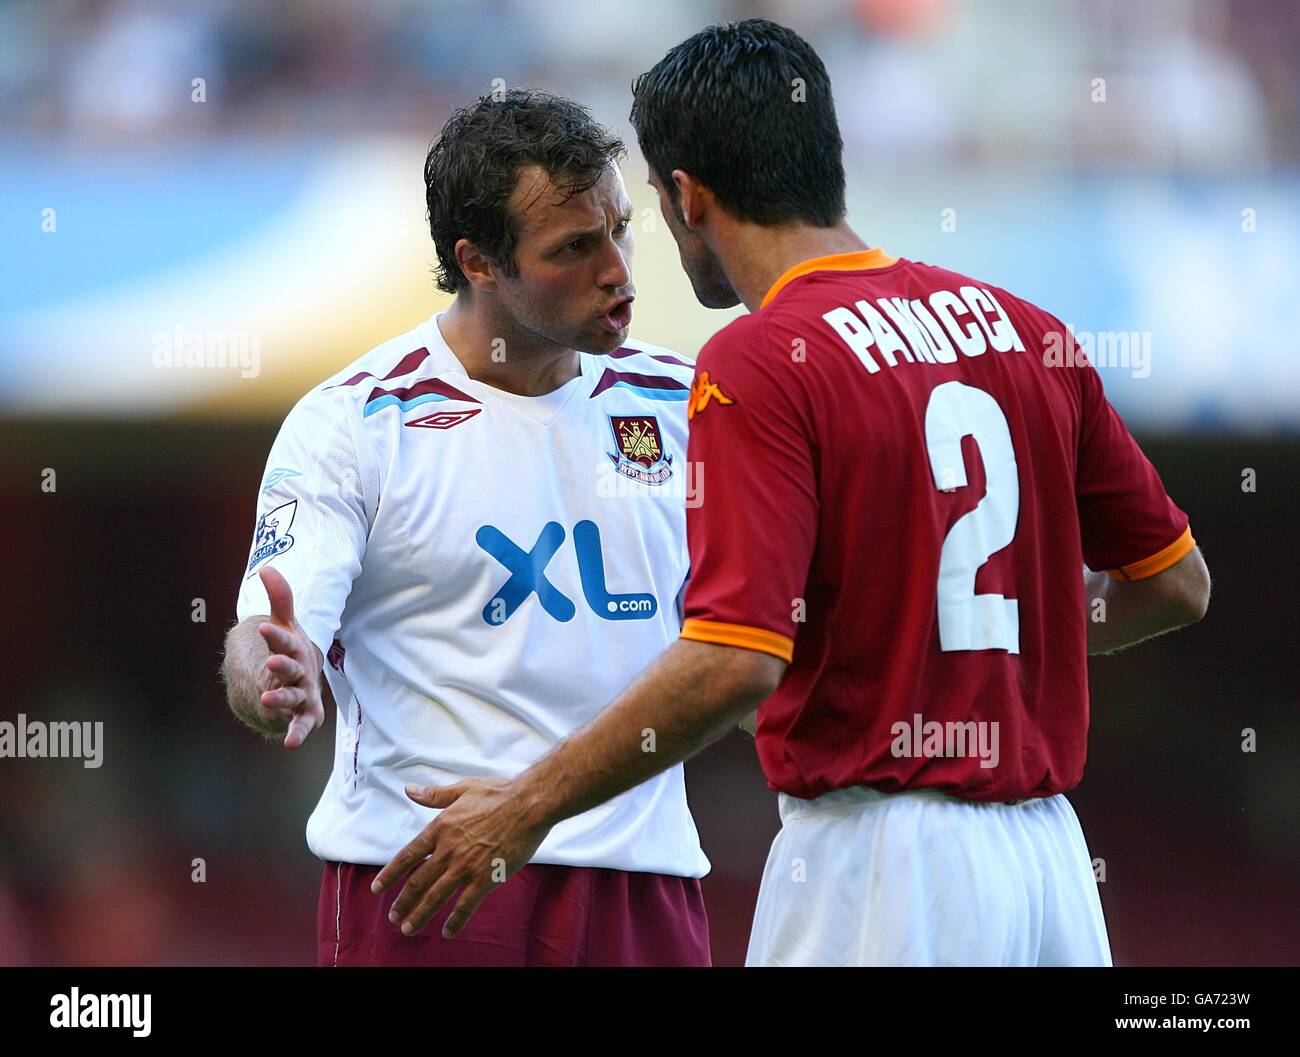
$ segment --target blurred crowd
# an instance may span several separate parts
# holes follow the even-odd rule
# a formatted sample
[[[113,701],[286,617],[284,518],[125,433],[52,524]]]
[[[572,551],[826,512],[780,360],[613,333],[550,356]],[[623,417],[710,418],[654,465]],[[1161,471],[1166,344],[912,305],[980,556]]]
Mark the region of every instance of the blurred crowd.
[[[450,107],[501,85],[538,84],[577,95],[616,125],[626,117],[628,85],[673,44],[709,22],[762,15],[793,24],[819,48],[831,70],[849,150],[857,158],[888,156],[892,163],[1033,164],[1068,168],[1253,169],[1300,162],[1300,4],[1285,0],[714,0],[615,5],[598,0],[395,0],[279,0],[8,0],[0,5],[0,125],[9,133],[124,145],[224,134],[318,137],[400,131],[431,135]]]

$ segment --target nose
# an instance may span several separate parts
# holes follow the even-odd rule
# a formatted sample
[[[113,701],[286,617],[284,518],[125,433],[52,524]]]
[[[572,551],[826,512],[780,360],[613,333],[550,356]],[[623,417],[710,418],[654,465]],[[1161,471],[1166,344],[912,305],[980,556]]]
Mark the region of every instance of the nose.
[[[631,284],[631,268],[632,242],[630,234],[622,241],[612,238],[606,238],[600,261],[597,282],[603,288],[618,290]]]

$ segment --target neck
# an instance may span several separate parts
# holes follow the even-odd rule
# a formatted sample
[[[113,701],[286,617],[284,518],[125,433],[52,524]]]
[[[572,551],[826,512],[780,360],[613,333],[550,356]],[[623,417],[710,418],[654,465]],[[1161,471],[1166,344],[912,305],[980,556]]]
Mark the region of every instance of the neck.
[[[532,397],[549,394],[581,374],[579,352],[560,346],[520,327],[515,321],[494,310],[483,296],[472,298],[460,295],[437,323],[443,338],[472,379],[513,394]]]
[[[725,254],[714,247],[735,292],[750,311],[756,311],[773,284],[789,269],[809,259],[836,254],[860,251],[870,248],[845,221],[824,228],[802,223],[767,226],[727,219],[727,230],[721,233],[728,249]]]

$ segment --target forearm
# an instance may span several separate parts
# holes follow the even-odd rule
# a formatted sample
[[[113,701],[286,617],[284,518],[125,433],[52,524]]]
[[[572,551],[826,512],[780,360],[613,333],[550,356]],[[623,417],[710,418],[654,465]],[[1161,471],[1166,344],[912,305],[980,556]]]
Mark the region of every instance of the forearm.
[[[755,709],[771,688],[739,671],[755,658],[739,656],[750,651],[679,640],[592,722],[569,737],[515,780],[519,793],[537,822],[550,826],[604,802],[688,758],[731,730],[742,718]],[[768,658],[774,666],[785,667],[774,658]]]
[[[221,670],[231,711],[245,725],[269,738],[283,738],[290,722],[286,715],[261,708],[260,701],[264,687],[258,683],[270,652],[258,629],[259,625],[270,621],[271,617],[258,615],[248,618],[231,628],[226,637],[224,657]],[[318,671],[321,664],[320,651],[313,646]],[[328,684],[322,682],[322,696],[328,695]]]
[[[257,629],[259,624],[268,620],[264,615],[246,619],[233,627],[227,633],[221,670],[226,689],[227,701],[232,713],[245,725],[266,737],[284,736],[289,720],[280,714],[271,715],[259,708],[262,690],[257,681],[269,655],[269,650]]]
[[[1087,651],[1090,656],[1117,652],[1148,639],[1177,629],[1199,618],[1170,605],[1168,599],[1150,590],[1144,581],[1132,583],[1115,579],[1104,573],[1089,573],[1085,574],[1085,598],[1087,629]]]

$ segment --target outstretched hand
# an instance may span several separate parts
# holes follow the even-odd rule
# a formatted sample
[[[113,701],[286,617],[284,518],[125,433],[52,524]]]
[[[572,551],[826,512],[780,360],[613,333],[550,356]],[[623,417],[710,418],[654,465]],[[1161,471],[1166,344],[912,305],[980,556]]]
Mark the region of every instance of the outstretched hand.
[[[287,717],[289,723],[283,745],[290,750],[300,746],[312,731],[324,723],[324,712],[320,683],[322,659],[319,651],[294,616],[292,589],[285,577],[270,566],[263,568],[259,575],[271,605],[270,620],[259,625],[258,630],[271,652],[257,678],[257,686],[261,692],[258,709],[268,723]]]

